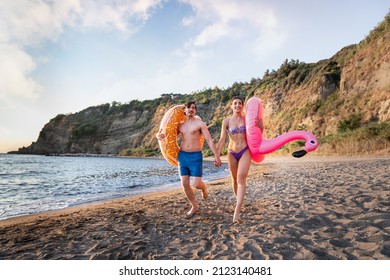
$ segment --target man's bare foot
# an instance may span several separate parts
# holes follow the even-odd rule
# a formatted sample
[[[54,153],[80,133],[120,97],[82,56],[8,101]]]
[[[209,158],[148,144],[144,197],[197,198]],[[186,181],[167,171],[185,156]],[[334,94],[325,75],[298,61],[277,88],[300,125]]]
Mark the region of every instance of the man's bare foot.
[[[200,189],[202,192],[202,197],[203,199],[207,199],[208,197],[208,192],[205,186],[201,187],[196,187],[196,189]]]
[[[205,187],[201,189],[202,191],[202,197],[203,199],[207,199],[208,197],[208,192],[206,188]]]

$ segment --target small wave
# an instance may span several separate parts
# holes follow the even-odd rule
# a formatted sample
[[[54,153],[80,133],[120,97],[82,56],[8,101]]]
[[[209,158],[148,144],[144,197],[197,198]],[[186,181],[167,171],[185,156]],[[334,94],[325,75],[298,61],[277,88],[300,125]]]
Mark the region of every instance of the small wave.
[[[143,187],[146,185],[139,184],[135,184],[133,185],[129,185],[121,187],[123,189],[134,189],[138,187]]]

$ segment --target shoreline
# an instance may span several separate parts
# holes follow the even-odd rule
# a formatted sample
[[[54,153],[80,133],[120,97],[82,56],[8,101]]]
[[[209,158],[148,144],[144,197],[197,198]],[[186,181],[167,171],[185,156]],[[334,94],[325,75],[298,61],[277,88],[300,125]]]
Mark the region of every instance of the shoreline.
[[[13,205],[11,196],[9,206],[7,203],[1,204],[5,207],[0,207],[0,221],[27,216],[76,207],[86,205],[110,201],[116,199],[131,197],[173,189],[180,189],[180,178],[176,175],[177,168],[170,166],[170,171],[169,176],[159,178],[160,174],[156,175],[157,180],[150,180],[140,176],[137,180],[138,184],[134,188],[134,184],[128,183],[132,187],[127,188],[119,188],[119,191],[114,190],[121,184],[113,184],[111,189],[106,187],[106,192],[102,192],[97,195],[86,195],[80,194],[64,199],[60,196],[54,196],[50,199],[48,204],[41,203],[41,200],[46,199],[47,193],[43,193],[39,198],[32,201],[36,203],[24,207],[21,202]],[[220,169],[212,168],[210,164],[206,164],[204,171],[204,179],[210,181],[216,179],[227,177],[226,166]],[[155,161],[160,165],[166,163],[165,159],[161,158],[118,157],[115,158],[122,162],[130,162],[127,169],[132,170],[132,160],[139,160],[145,162],[147,167],[150,163],[153,167]],[[132,177],[126,177],[122,174],[123,185],[127,185],[125,181],[132,180]],[[106,181],[102,181],[101,186],[110,186],[103,183]],[[3,190],[6,190],[7,186],[5,182]],[[23,206],[19,208],[15,206],[20,204]],[[113,157],[106,157],[107,161]],[[53,185],[54,189],[60,182],[59,183]],[[85,184],[90,185],[91,181]],[[38,155],[36,157],[46,157]],[[37,169],[41,168],[37,165]],[[77,186],[76,182],[73,186]],[[83,157],[77,157],[82,159]]]
[[[261,163],[252,165],[249,173],[247,193],[242,213],[243,223],[231,223],[235,202],[228,177],[208,182],[209,198],[202,201],[200,190],[195,193],[201,208],[200,214],[189,219],[184,216],[189,206],[181,189],[169,190],[100,202],[25,216],[0,220],[1,248],[0,259],[171,259],[372,259],[390,259],[390,178],[388,172],[390,156],[348,157],[322,157],[310,155],[299,159],[278,156],[268,157]]]
[[[123,196],[114,197],[101,200],[97,200],[86,202],[84,202],[66,207],[65,208],[48,210],[40,212],[11,217],[6,218],[2,219],[0,217],[0,228],[4,224],[12,224],[20,220],[23,222],[24,219],[30,219],[30,218],[34,219],[35,216],[46,216],[55,215],[57,211],[59,215],[63,212],[72,212],[72,208],[77,211],[78,209],[101,204],[104,204],[121,200],[134,199],[141,198],[145,196],[152,196],[158,194],[168,193],[171,192],[175,193],[182,190],[179,181],[175,183],[164,184],[153,186],[154,189],[157,186],[177,185],[177,187],[167,188],[168,189],[163,188],[158,190],[152,190],[146,191],[142,193],[130,194]],[[214,184],[214,182],[225,180],[229,177],[223,177],[221,178],[213,179],[209,181],[205,181],[206,184]]]

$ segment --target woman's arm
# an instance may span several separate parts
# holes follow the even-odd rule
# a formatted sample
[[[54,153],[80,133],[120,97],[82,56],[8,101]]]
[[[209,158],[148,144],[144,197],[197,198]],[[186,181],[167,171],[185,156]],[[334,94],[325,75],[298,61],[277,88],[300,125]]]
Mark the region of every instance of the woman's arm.
[[[222,123],[221,131],[220,136],[220,138],[217,144],[218,154],[221,155],[222,149],[223,148],[225,144],[227,131],[228,127],[228,119],[224,119]]]
[[[262,119],[261,119],[257,117],[255,120],[255,122],[257,126],[261,131],[262,133],[264,128],[264,127]]]

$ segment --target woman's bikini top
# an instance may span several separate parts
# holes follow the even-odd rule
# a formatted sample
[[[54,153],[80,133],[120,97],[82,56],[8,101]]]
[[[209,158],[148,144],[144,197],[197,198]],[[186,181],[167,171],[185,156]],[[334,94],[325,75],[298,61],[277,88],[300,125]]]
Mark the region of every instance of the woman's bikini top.
[[[245,134],[246,132],[246,126],[244,125],[242,125],[239,127],[228,128],[228,133],[232,135],[240,133]]]

